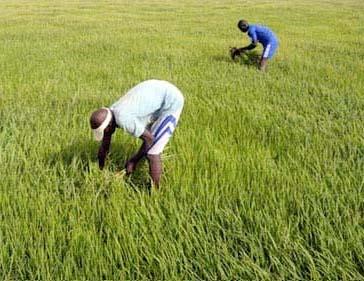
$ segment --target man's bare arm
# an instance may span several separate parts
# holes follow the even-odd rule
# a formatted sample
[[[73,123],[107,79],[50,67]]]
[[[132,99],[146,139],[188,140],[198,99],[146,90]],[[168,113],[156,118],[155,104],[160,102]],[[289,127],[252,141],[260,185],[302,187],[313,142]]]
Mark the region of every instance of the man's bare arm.
[[[230,51],[230,53],[233,60],[236,56],[239,56],[247,50],[251,50],[255,48],[257,45],[257,43],[256,42],[252,42],[251,44],[245,47],[239,48],[231,48]]]
[[[127,173],[127,174],[131,174],[135,170],[138,163],[141,160],[145,157],[148,151],[152,145],[154,140],[154,138],[152,134],[149,130],[145,130],[141,137],[140,137],[143,141],[143,142],[140,148],[136,154],[135,154],[126,162],[125,166]]]
[[[145,151],[143,152],[147,153],[147,152],[150,148],[152,145],[154,141],[154,137],[152,133],[148,130],[146,129],[143,134],[142,134],[140,138],[144,141],[145,144],[144,149]]]
[[[105,164],[105,160],[109,151],[111,140],[112,135],[110,134],[105,134],[103,138],[102,143],[100,146],[98,153],[99,168],[102,170],[103,169]]]
[[[241,52],[243,52],[247,50],[251,50],[255,48],[256,48],[257,44],[257,42],[252,42],[251,44],[245,47],[243,47],[239,49],[237,49]]]

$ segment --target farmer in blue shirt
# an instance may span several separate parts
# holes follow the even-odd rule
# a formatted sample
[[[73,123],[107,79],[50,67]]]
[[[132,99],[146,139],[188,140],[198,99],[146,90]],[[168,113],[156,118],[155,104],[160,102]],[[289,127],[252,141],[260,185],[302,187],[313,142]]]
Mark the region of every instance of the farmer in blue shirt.
[[[267,61],[272,58],[279,44],[276,35],[268,28],[264,26],[258,25],[254,25],[250,24],[245,20],[240,20],[238,23],[238,27],[241,31],[245,33],[247,32],[249,37],[251,38],[251,44],[245,47],[241,48],[231,48],[231,55],[233,59],[246,51],[254,49],[258,43],[262,44],[264,49],[260,61],[260,70],[264,71],[266,69]]]
[[[133,173],[139,161],[145,157],[149,160],[150,174],[154,184],[158,188],[162,171],[161,153],[172,135],[177,124],[184,105],[184,97],[178,88],[172,84],[166,81],[153,79],[142,82],[131,89],[117,101],[109,107],[103,107],[92,113],[90,123],[95,139],[102,142],[98,152],[99,168],[103,169],[110,145],[112,136],[116,128],[121,128],[132,136],[142,139],[143,142],[139,151],[128,160],[125,165],[127,174]]]

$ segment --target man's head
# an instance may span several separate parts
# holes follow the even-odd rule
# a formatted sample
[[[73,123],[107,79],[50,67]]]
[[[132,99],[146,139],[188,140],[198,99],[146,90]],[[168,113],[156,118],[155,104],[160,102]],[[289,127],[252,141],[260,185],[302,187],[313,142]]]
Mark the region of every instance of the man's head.
[[[115,128],[114,129],[113,122],[113,115],[110,109],[105,107],[103,107],[93,112],[90,118],[90,124],[96,141],[100,141],[103,139],[104,133],[104,132],[108,133],[108,132],[112,133]]]
[[[239,20],[238,25],[237,25],[240,30],[245,33],[246,32],[248,31],[249,27],[249,25],[247,21],[245,20]]]

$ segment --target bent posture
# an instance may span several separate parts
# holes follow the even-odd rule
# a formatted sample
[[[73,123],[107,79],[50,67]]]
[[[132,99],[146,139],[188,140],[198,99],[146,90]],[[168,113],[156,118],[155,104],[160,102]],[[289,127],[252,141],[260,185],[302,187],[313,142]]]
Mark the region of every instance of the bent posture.
[[[169,82],[160,80],[148,80],[140,83],[131,89],[122,97],[116,102],[108,108],[104,107],[92,113],[90,120],[91,127],[94,134],[95,139],[102,142],[98,152],[99,168],[103,169],[110,145],[112,136],[116,128],[121,128],[133,136],[142,139],[143,142],[138,152],[134,155],[126,162],[125,166],[127,174],[132,173],[141,159],[148,158],[150,175],[156,187],[158,188],[162,171],[161,153],[173,133],[178,121],[184,105],[184,99],[182,94],[179,89]]]
[[[272,58],[279,44],[276,35],[268,28],[264,26],[256,25],[251,25],[245,20],[240,20],[238,23],[238,27],[243,33],[247,33],[251,40],[251,44],[245,47],[239,48],[232,48],[231,53],[233,60],[237,56],[241,55],[245,51],[254,49],[258,43],[262,44],[264,49],[260,61],[259,66],[260,70],[265,71],[267,65],[268,59]]]

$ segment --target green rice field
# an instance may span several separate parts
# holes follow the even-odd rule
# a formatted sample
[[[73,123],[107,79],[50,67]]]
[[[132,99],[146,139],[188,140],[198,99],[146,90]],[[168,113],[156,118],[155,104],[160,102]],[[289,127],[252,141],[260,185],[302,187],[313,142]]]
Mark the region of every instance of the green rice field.
[[[0,4],[0,280],[364,280],[364,2],[360,0],[275,0],[238,1],[224,0],[151,0],[64,1],[2,0]],[[150,192],[150,180],[146,161],[129,179],[123,173],[124,163],[142,142],[119,130],[114,138],[106,167],[100,172],[97,162],[98,143],[93,140],[89,124],[90,114],[99,107],[110,105],[137,83],[150,78],[169,80],[185,95],[185,107],[174,135],[163,154],[164,171],[160,190]],[[262,51],[261,46],[239,60],[231,61],[228,47],[249,45],[248,37],[235,26],[240,18],[269,26],[278,36],[281,45],[265,73],[258,71],[253,61]]]

